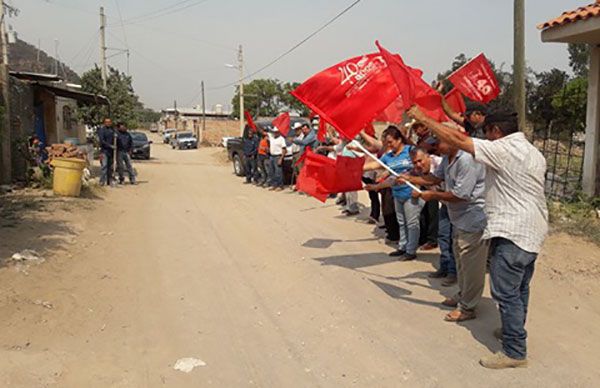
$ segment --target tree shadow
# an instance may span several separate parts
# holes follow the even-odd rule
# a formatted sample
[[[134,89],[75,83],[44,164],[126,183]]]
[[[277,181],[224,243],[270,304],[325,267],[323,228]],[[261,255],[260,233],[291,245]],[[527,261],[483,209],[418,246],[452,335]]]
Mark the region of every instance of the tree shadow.
[[[52,251],[61,251],[74,244],[77,231],[72,228],[67,221],[61,220],[54,216],[54,212],[61,207],[70,209],[73,205],[81,206],[78,202],[58,197],[39,197],[17,194],[9,196],[0,196],[0,245],[0,266],[4,267],[13,263],[9,259],[13,254],[27,249],[36,251],[42,256],[47,255]]]

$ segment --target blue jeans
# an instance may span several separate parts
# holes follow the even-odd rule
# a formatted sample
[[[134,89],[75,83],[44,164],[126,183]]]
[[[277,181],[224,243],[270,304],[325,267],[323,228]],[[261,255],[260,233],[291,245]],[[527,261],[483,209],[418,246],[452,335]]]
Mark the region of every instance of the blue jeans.
[[[493,238],[490,245],[491,259],[490,275],[491,281],[491,292],[499,307],[501,317],[503,336],[503,350],[506,355],[512,358],[521,360],[526,358],[526,342],[527,334],[525,327],[529,298],[529,284],[533,275],[535,262],[537,254],[524,251],[511,241],[503,238]]]
[[[114,154],[112,150],[102,150],[101,169],[100,184],[105,184],[110,185],[113,179],[113,172]]]
[[[122,151],[118,151],[117,156],[117,169],[120,183],[124,181],[124,170],[126,170],[128,174],[129,180],[131,183],[135,183],[136,179],[134,170],[131,163],[131,158],[128,152]]]
[[[418,247],[420,234],[420,214],[424,204],[423,200],[414,198],[406,199],[394,198],[394,200],[396,215],[399,226],[399,242],[398,249],[405,252],[409,255],[415,255]]]
[[[270,156],[270,171],[271,173],[269,186],[274,187],[283,187],[283,173],[282,166],[278,163],[281,157],[282,156]]]
[[[246,181],[247,183],[251,183],[253,178],[254,180],[255,179],[256,173],[256,157],[246,156],[245,161],[245,175]]]
[[[456,264],[453,252],[453,241],[452,237],[453,229],[449,218],[447,206],[443,204],[439,211],[438,238],[438,244],[441,252],[440,255],[440,271],[444,272],[448,275],[452,276],[456,276],[457,272]]]

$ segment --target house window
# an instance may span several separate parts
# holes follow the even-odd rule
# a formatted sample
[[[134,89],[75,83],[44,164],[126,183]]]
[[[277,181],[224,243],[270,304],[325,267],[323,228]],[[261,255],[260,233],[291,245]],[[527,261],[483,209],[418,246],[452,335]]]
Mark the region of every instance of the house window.
[[[67,106],[63,106],[63,130],[66,131],[70,131],[72,127],[72,111],[71,107]]]

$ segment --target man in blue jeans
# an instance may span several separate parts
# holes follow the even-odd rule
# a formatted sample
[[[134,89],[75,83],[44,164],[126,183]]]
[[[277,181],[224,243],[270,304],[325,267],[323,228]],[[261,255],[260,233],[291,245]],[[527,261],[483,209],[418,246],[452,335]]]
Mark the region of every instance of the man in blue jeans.
[[[503,351],[481,359],[480,364],[486,368],[497,369],[524,367],[528,366],[525,326],[529,302],[529,286],[534,270],[535,263],[548,230],[548,215],[544,190],[546,166],[545,158],[525,137],[518,127],[517,114],[510,112],[500,112],[486,116],[483,127],[487,140],[475,139],[465,136],[454,129],[439,123],[422,112],[418,107],[413,106],[407,114],[428,126],[439,138],[473,155],[476,161],[486,166],[486,210],[488,221],[483,238],[490,239],[491,266],[490,271],[492,295],[499,306],[502,324],[501,335]]]
[[[428,275],[431,278],[445,278],[442,282],[442,286],[448,287],[457,283],[457,272],[454,254],[453,253],[453,243],[452,236],[453,230],[448,213],[447,205],[442,205],[439,211],[438,234],[438,245],[440,249],[440,257],[439,268],[437,271],[433,272]]]

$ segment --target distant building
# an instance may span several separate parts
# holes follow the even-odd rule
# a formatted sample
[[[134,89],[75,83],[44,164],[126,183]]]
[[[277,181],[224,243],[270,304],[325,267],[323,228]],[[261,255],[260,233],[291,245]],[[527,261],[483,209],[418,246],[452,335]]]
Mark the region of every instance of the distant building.
[[[201,127],[203,114],[202,110],[199,106],[194,108],[168,108],[162,110],[162,116],[160,122],[162,129],[172,128],[181,131],[192,131],[197,133]],[[204,113],[207,121],[227,120],[231,117],[231,112],[223,110],[223,105],[217,104],[212,110],[208,110]]]

